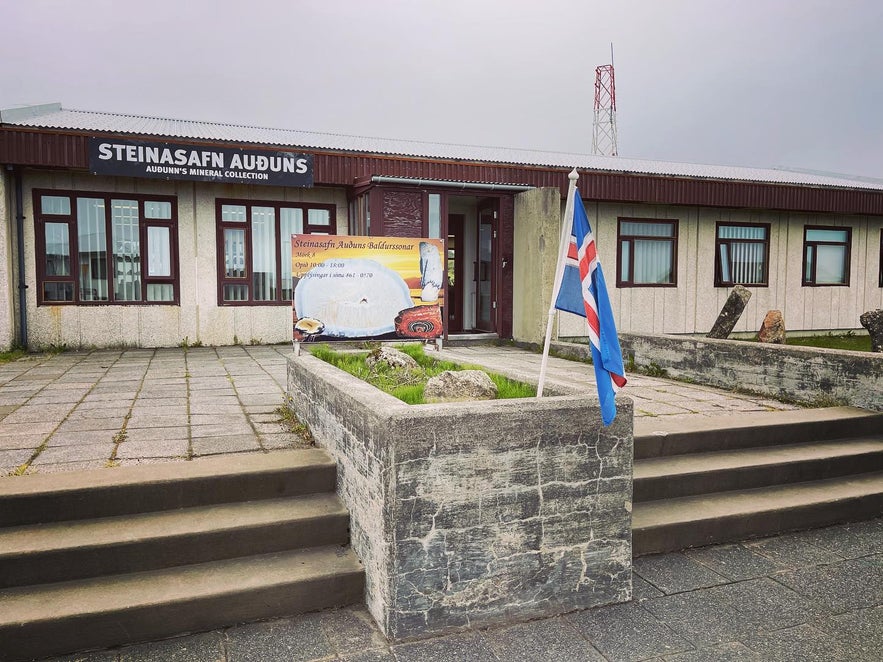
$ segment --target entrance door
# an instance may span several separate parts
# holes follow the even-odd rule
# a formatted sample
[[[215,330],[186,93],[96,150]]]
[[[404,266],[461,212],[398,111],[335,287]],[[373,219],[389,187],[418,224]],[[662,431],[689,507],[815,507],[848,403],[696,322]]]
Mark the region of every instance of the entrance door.
[[[477,289],[476,306],[476,329],[485,332],[496,332],[496,319],[495,262],[495,249],[497,229],[496,218],[496,200],[491,200],[480,203],[478,210],[478,230],[476,272],[475,276]]]
[[[447,256],[447,272],[448,284],[445,296],[445,306],[447,313],[448,324],[447,328],[449,333],[458,333],[463,331],[464,284],[463,279],[464,225],[466,217],[462,214],[448,214]]]

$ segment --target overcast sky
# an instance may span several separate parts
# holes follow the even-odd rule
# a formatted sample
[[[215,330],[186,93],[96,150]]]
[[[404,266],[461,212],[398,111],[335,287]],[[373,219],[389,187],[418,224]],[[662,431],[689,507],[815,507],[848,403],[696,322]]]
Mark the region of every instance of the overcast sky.
[[[152,0],[138,3],[119,0],[0,0],[4,27],[0,45],[0,107],[57,101],[70,108],[382,137],[585,153],[591,152],[594,68],[610,62],[610,42],[614,43],[620,156],[661,160],[819,170],[883,178],[883,3],[879,0],[477,0]]]

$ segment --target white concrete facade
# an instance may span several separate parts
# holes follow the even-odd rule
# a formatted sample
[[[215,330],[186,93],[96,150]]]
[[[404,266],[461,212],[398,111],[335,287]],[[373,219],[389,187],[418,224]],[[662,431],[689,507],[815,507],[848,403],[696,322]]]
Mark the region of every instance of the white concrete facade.
[[[137,346],[142,347],[165,347],[199,343],[207,345],[265,344],[291,341],[291,306],[275,305],[224,306],[218,304],[216,206],[217,197],[259,201],[307,202],[336,205],[336,233],[347,234],[347,199],[344,189],[326,188],[306,189],[108,177],[65,171],[24,170],[23,175],[23,194],[25,221],[25,270],[28,286],[28,344],[33,349],[54,346],[81,347]],[[178,214],[178,253],[180,305],[38,305],[33,200],[33,189],[49,189],[109,193],[152,194],[176,197]],[[4,213],[0,217],[7,225],[13,222],[12,213]],[[0,311],[0,342],[2,338],[4,313]],[[0,269],[8,268],[11,260],[5,259]],[[0,288],[0,301],[9,301]],[[0,232],[0,251],[3,246]]]
[[[13,230],[15,221],[12,211],[13,207],[12,196],[10,189],[11,178],[7,176],[6,170],[0,167],[0,351],[8,350],[15,342],[14,297],[16,290],[14,283],[13,258],[15,247]]]
[[[26,169],[22,171],[27,302],[28,344],[33,349],[55,346],[73,347],[215,345],[288,342],[291,338],[291,309],[285,305],[218,305],[216,199],[331,204],[336,208],[336,234],[348,234],[348,197],[344,187],[288,188],[95,176],[77,171]],[[706,207],[586,202],[586,209],[593,227],[619,331],[641,333],[704,334],[710,329],[729,293],[729,287],[714,287],[715,235],[717,222],[770,224],[769,284],[765,287],[751,286],[752,299],[734,331],[754,334],[769,309],[781,309],[789,333],[861,328],[858,318],[864,311],[883,308],[883,290],[879,282],[883,217],[725,209]],[[179,305],[70,305],[38,305],[33,189],[172,196],[177,199],[178,229]],[[541,343],[548,306],[563,204],[557,189],[534,189],[516,197],[514,225],[514,256],[513,338]],[[639,219],[677,219],[677,287],[617,287],[617,225],[620,217]],[[849,286],[806,287],[801,284],[804,225],[852,228]],[[0,351],[13,345],[19,339],[13,177],[5,171],[0,172]],[[584,319],[560,312],[558,337],[586,335]]]
[[[685,334],[708,333],[730,292],[730,288],[714,286],[716,224],[720,222],[770,224],[769,286],[747,286],[753,295],[733,332],[756,333],[769,310],[781,310],[787,330],[811,332],[833,330],[862,329],[858,317],[865,311],[883,308],[883,289],[879,285],[882,217],[697,207],[585,202],[585,207],[594,232],[618,329],[624,332]],[[620,217],[644,219],[678,219],[677,270],[677,287],[616,287],[617,263],[617,226]],[[804,228],[808,225],[852,228],[849,286],[802,286]],[[559,336],[585,336],[584,319],[561,312]]]

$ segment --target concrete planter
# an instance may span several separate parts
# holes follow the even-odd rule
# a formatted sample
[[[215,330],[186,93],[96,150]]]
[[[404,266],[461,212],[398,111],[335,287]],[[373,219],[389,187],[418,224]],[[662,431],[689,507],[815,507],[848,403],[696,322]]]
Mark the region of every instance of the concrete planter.
[[[775,397],[816,405],[848,405],[883,412],[883,355],[876,353],[781,345],[671,335],[623,333],[619,337],[624,355],[633,359],[636,366],[664,369],[670,377],[727,389],[737,387]],[[580,351],[589,352],[585,345]]]
[[[351,512],[351,541],[367,572],[366,602],[385,634],[394,639],[424,636],[466,627],[520,621],[631,599],[631,524],[633,439],[632,402],[623,397],[615,424],[603,429],[596,400],[573,396],[409,406],[366,383],[306,353],[288,360],[289,407],[310,426],[318,444],[328,449],[338,462],[338,492]]]

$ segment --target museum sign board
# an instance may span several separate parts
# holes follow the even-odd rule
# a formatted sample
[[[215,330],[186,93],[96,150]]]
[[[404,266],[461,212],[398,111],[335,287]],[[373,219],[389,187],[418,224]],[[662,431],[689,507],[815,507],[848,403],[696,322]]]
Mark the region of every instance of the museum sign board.
[[[313,155],[284,151],[267,151],[209,146],[202,146],[110,138],[89,138],[89,167],[92,174],[184,180],[303,187],[313,187]]]

